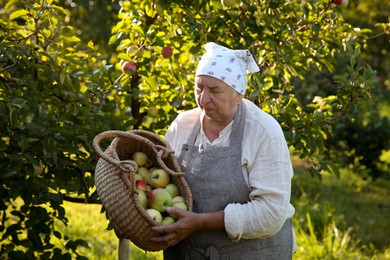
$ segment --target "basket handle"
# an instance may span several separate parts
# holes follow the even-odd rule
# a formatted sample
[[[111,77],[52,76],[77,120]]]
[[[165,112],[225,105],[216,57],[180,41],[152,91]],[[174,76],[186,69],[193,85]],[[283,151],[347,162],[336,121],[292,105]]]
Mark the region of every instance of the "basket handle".
[[[140,137],[129,132],[120,131],[116,130],[109,130],[111,131],[106,131],[99,134],[93,139],[93,147],[99,156],[106,161],[111,164],[116,166],[122,170],[122,171],[127,172],[129,171],[134,172],[137,167],[136,163],[133,161],[129,160],[123,161],[117,160],[110,156],[101,149],[100,144],[100,143],[103,139],[115,137],[125,137],[123,138],[129,137],[137,139],[140,139]]]
[[[174,151],[166,148],[168,147],[159,146],[155,147],[160,149],[157,153],[157,160],[160,165],[164,169],[171,175],[178,176],[184,176],[184,173],[182,172],[176,172],[167,167],[163,159],[161,158],[165,157],[169,156],[167,155],[173,156]]]

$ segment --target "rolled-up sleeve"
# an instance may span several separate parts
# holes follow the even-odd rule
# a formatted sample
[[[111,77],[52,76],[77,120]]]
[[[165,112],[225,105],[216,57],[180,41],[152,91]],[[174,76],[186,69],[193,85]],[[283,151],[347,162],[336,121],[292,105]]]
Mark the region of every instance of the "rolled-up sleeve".
[[[294,209],[290,204],[291,180],[293,173],[290,156],[284,137],[279,135],[270,139],[257,148],[257,152],[248,150],[243,153],[243,161],[248,165],[243,165],[247,170],[249,185],[251,189],[248,203],[242,204],[238,204],[234,203],[227,205],[224,211],[225,215],[225,228],[229,237],[233,240],[260,238],[268,237],[277,233],[283,225],[286,219],[294,214]],[[252,157],[251,152],[256,156]]]

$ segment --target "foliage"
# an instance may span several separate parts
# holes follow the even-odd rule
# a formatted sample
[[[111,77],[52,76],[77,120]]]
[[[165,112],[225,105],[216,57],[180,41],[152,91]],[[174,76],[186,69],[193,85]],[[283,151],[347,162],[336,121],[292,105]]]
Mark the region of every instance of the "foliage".
[[[371,80],[374,73],[359,62],[360,46],[357,35],[351,26],[344,23],[339,11],[329,2],[260,1],[230,8],[223,7],[219,1],[197,1],[190,6],[184,1],[142,1],[138,4],[122,1],[119,16],[120,21],[113,29],[113,34],[110,43],[118,43],[119,59],[136,62],[139,71],[130,80],[126,77],[120,81],[119,87],[123,90],[127,86],[141,90],[143,96],[141,108],[150,106],[150,101],[158,105],[163,119],[163,124],[156,124],[153,129],[157,130],[181,110],[195,105],[192,96],[192,88],[193,74],[202,44],[208,41],[213,41],[236,48],[249,48],[264,68],[263,74],[253,75],[247,97],[259,105],[263,110],[272,113],[281,123],[290,145],[294,147],[294,152],[302,157],[312,159],[311,173],[316,176],[323,170],[338,174],[338,170],[328,155],[324,143],[330,134],[333,120],[350,113],[359,113],[370,94]],[[297,83],[307,78],[314,71],[331,71],[334,75],[334,83],[335,93],[327,96],[316,96],[309,100],[299,100],[299,95],[305,84]],[[349,57],[348,69],[340,75],[335,69],[335,57],[342,53]],[[163,60],[160,54],[161,48],[167,45],[174,47],[174,56],[170,62]],[[134,46],[137,51],[128,55],[124,53],[129,46]],[[163,99],[152,98],[157,95]]]
[[[63,204],[64,200],[98,203],[93,181],[94,168],[96,160],[91,144],[93,137],[103,131],[113,129],[127,130],[141,128],[163,135],[168,125],[179,112],[196,106],[193,96],[194,70],[205,42],[212,41],[235,48],[249,48],[263,69],[262,73],[252,76],[247,97],[271,114],[281,123],[290,145],[301,158],[311,158],[311,174],[318,175],[323,169],[338,175],[338,168],[329,157],[324,143],[332,132],[332,122],[341,116],[359,112],[369,97],[373,71],[360,61],[361,43],[355,29],[343,21],[342,10],[327,1],[245,1],[232,7],[223,7],[219,1],[194,1],[148,0],[120,1],[117,22],[112,27],[112,35],[108,41],[109,47],[104,50],[104,37],[90,40],[99,31],[81,32],[73,26],[82,26],[74,17],[92,17],[72,9],[76,1],[61,5],[56,0],[12,0],[6,2],[0,13],[0,112],[1,150],[0,167],[1,257],[18,258],[83,258],[76,249],[86,246],[86,241],[66,236],[53,224],[57,221],[68,224],[67,214]],[[334,93],[306,97],[304,84],[312,74],[332,72]],[[134,61],[138,69],[132,74],[121,74],[121,61]],[[346,71],[336,71],[336,58],[341,55],[349,56]],[[160,52],[164,46],[173,47],[173,57],[163,58]],[[111,16],[116,10],[116,5],[106,7]],[[53,236],[61,241],[60,245],[53,243]],[[132,45],[136,51],[126,52]]]
[[[1,139],[0,143],[1,157],[0,163],[1,179],[0,193],[1,227],[1,255],[19,259],[22,255],[31,258],[38,255],[42,258],[70,257],[79,245],[85,245],[84,241],[68,239],[55,229],[53,222],[57,219],[68,225],[63,199],[81,196],[83,200],[96,200],[96,194],[91,194],[91,189],[94,185],[92,173],[96,161],[91,148],[91,135],[111,125],[109,116],[99,112],[102,108],[96,104],[97,87],[109,84],[89,66],[97,61],[98,53],[94,48],[93,43],[82,43],[71,28],[63,22],[69,14],[67,10],[49,1],[43,3],[28,1],[8,1],[3,10],[0,23],[1,30],[0,57],[0,117]],[[65,240],[64,248],[56,248],[50,241],[52,236]],[[22,203],[16,203],[20,198]]]

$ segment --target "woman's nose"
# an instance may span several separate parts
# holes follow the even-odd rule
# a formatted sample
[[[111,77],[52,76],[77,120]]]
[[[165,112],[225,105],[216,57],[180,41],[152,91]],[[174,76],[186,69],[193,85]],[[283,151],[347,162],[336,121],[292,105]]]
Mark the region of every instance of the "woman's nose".
[[[208,93],[206,92],[208,91],[202,91],[202,92],[199,96],[199,103],[202,105],[207,104],[205,103],[209,102],[210,98]]]

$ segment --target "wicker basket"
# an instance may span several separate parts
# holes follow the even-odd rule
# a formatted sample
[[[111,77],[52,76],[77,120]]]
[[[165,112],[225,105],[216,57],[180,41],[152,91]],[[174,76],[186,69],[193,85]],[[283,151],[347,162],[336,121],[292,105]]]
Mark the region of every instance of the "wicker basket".
[[[151,161],[152,165],[166,170],[171,176],[171,181],[178,186],[181,195],[185,198],[189,211],[192,211],[192,194],[173,152],[168,143],[159,136],[151,132],[142,130],[122,131],[113,131],[102,132],[93,139],[93,146],[100,158],[97,163],[95,173],[95,182],[98,194],[105,209],[117,236],[122,239],[128,239],[133,242],[136,246],[147,251],[159,251],[165,249],[159,245],[151,242],[150,237],[159,235],[150,228],[160,224],[150,218],[146,211],[140,204],[138,198],[138,194],[135,188],[135,176],[136,164],[131,158],[133,153],[137,151],[144,152]],[[109,147],[103,152],[100,146],[100,142],[107,138],[114,138]],[[130,182],[126,175],[130,174]]]

